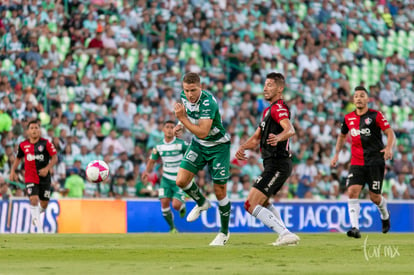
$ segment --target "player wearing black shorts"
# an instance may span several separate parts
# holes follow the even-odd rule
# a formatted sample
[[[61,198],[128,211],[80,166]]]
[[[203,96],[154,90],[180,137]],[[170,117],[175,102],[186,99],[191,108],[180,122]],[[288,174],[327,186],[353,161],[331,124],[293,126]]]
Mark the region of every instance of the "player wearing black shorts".
[[[395,141],[395,135],[388,122],[381,112],[368,108],[369,95],[367,90],[361,86],[357,86],[355,90],[353,98],[356,110],[346,115],[341,127],[341,132],[337,139],[336,152],[331,162],[331,166],[336,166],[339,153],[345,142],[347,134],[350,133],[351,139],[351,165],[347,180],[348,198],[348,212],[350,219],[352,228],[347,233],[348,237],[360,238],[359,223],[360,206],[358,198],[363,187],[368,183],[370,199],[377,205],[381,216],[382,224],[382,232],[387,233],[390,228],[390,219],[385,198],[382,195],[382,185],[384,176],[385,160],[391,159],[393,154],[392,151]],[[384,146],[382,139],[382,130],[387,137],[387,146]]]
[[[41,138],[41,134],[40,125],[38,120],[31,120],[27,126],[27,139],[19,144],[18,152],[10,173],[10,181],[17,181],[18,179],[15,171],[24,157],[24,163],[26,190],[30,200],[31,208],[32,223],[37,229],[38,234],[43,232],[43,230],[40,215],[47,208],[50,197],[51,183],[50,169],[57,163],[57,153],[53,144],[45,139]]]
[[[296,245],[300,240],[298,236],[287,229],[276,208],[269,202],[269,198],[277,193],[290,175],[292,170],[292,163],[289,151],[289,138],[295,134],[295,130],[290,120],[290,114],[289,109],[282,99],[282,95],[285,85],[285,80],[283,75],[279,73],[271,73],[267,75],[264,88],[264,98],[272,104],[264,111],[263,118],[255,133],[239,148],[236,154],[236,158],[240,160],[247,159],[245,152],[248,149],[254,149],[260,144],[264,167],[264,171],[257,179],[249,193],[244,206],[249,213],[261,221],[272,230],[279,234],[279,238],[272,244],[276,246],[287,245]]]

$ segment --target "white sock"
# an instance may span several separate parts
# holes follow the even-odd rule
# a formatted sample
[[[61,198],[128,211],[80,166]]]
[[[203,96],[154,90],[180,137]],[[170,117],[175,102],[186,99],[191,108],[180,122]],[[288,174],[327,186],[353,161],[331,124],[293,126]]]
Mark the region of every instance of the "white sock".
[[[193,184],[193,181],[191,181],[188,185],[181,189],[184,191],[187,190],[191,188]]]
[[[349,215],[352,228],[356,228],[359,229],[359,222],[360,206],[359,199],[348,199],[348,213]]]
[[[272,205],[274,204],[268,204],[268,206],[266,208],[273,213],[279,224],[283,225],[285,228],[285,230],[279,235],[284,235],[290,233],[290,232],[286,227],[282,219],[281,218],[280,214],[277,209]]]
[[[46,208],[44,208],[40,205],[39,204],[40,214],[41,214],[45,212]]]
[[[382,196],[381,197],[381,201],[379,205],[377,205],[382,220],[387,220],[389,217],[389,215],[387,207],[387,203],[386,199]]]
[[[161,208],[161,210],[163,214],[163,215],[168,213],[171,212],[171,208],[169,207],[165,208]]]
[[[221,200],[218,201],[219,205],[219,206],[223,206],[227,205],[230,201],[227,196]]]
[[[31,213],[32,221],[36,219],[37,223],[36,224],[38,227],[40,220],[40,215],[39,206],[35,206],[31,205],[30,208]]]
[[[261,222],[274,231],[279,234],[285,233],[286,228],[283,223],[280,223],[279,221],[271,211],[266,208],[262,207],[261,205],[257,205],[254,209],[252,213],[252,215],[261,221]]]

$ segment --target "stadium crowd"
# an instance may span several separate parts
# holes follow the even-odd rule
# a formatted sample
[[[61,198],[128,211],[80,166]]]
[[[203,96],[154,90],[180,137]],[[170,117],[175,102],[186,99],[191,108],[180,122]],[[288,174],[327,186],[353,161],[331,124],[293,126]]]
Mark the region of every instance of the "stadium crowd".
[[[157,197],[156,186],[163,168],[155,169],[148,182],[141,182],[141,175],[151,148],[163,138],[162,122],[169,119],[175,120],[173,107],[180,94],[182,74],[191,71],[201,74],[203,88],[212,92],[219,102],[224,124],[232,138],[231,151],[232,166],[228,189],[230,199],[245,199],[254,179],[263,171],[259,151],[251,152],[247,162],[237,161],[234,156],[239,144],[254,132],[267,105],[262,96],[264,80],[267,73],[274,71],[284,74],[287,80],[286,97],[297,134],[290,142],[295,164],[293,174],[277,199],[298,198],[321,199],[340,199],[346,196],[345,184],[350,158],[350,148],[341,151],[338,168],[332,169],[329,165],[344,114],[352,110],[352,89],[360,83],[370,89],[371,107],[382,111],[396,132],[397,144],[393,160],[387,163],[383,192],[390,199],[414,199],[414,95],[413,86],[414,64],[414,1],[327,0],[317,1],[205,0],[134,1],[108,0],[9,0],[0,2],[0,190],[3,197],[24,195],[21,184],[6,182],[18,145],[24,139],[26,122],[36,117],[41,120],[43,136],[51,140],[59,152],[59,161],[53,171],[53,197],[116,197]],[[84,170],[88,162],[97,159],[105,160],[110,166],[112,176],[105,182],[98,184],[86,182]],[[207,194],[214,193],[208,171],[200,171],[196,180]]]

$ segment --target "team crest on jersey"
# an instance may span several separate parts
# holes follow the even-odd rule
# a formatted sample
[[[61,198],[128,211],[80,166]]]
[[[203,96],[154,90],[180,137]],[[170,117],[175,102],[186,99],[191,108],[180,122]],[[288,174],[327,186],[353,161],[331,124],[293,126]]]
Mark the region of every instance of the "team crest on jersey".
[[[44,149],[45,148],[41,145],[39,146],[38,147],[39,152],[42,152]]]
[[[372,119],[368,117],[368,118],[365,119],[365,121],[366,125],[367,125],[371,124],[372,120]]]

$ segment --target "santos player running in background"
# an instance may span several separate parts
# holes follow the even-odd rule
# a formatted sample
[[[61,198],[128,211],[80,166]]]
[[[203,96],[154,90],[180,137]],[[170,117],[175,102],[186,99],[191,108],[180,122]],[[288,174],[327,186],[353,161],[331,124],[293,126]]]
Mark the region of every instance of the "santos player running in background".
[[[368,92],[364,87],[358,85],[355,90],[353,98],[356,110],[346,115],[341,127],[341,132],[337,139],[336,152],[331,162],[331,166],[336,166],[339,153],[345,142],[347,133],[351,134],[351,165],[347,180],[347,185],[349,197],[348,202],[348,211],[352,227],[347,233],[348,237],[360,238],[359,223],[360,206],[359,199],[360,192],[367,182],[368,185],[370,198],[377,206],[381,215],[382,225],[382,232],[387,233],[390,228],[390,219],[386,201],[382,194],[382,185],[384,176],[385,162],[393,157],[392,148],[395,142],[395,135],[389,124],[381,112],[368,108],[368,103],[369,99]],[[387,135],[387,145],[384,147],[382,140],[381,130]]]
[[[16,170],[24,157],[25,180],[27,193],[29,197],[32,221],[33,225],[37,228],[37,233],[43,233],[42,223],[39,215],[46,210],[49,202],[51,191],[51,181],[50,170],[58,161],[56,149],[52,143],[40,136],[41,134],[40,125],[38,120],[31,120],[27,126],[27,139],[19,144],[18,153],[11,169],[10,176],[10,181],[18,181]]]
[[[200,76],[195,73],[187,73],[183,79],[183,90],[181,94],[182,103],[176,103],[175,108],[175,112],[176,116],[180,122],[175,128],[175,132],[178,136],[182,133],[183,126],[194,134],[192,142],[185,155],[179,169],[177,177],[177,185],[183,189],[187,194],[195,200],[197,204],[192,210],[187,217],[187,221],[191,222],[197,219],[202,211],[207,210],[211,205],[209,201],[203,196],[198,187],[192,180],[196,173],[200,170],[207,164],[213,179],[214,185],[214,191],[218,201],[221,223],[221,229],[217,236],[209,245],[220,246],[225,245],[229,238],[229,233],[228,229],[230,216],[231,205],[227,195],[226,185],[229,177],[230,155],[230,137],[226,132],[222,124],[217,102],[211,93],[201,90]]]
[[[182,140],[175,138],[173,131],[176,122],[170,121],[165,121],[163,127],[164,137],[163,141],[154,147],[151,155],[146,167],[146,171],[142,175],[143,181],[147,181],[149,173],[152,171],[157,160],[161,157],[163,165],[163,172],[160,187],[158,190],[158,195],[160,199],[162,214],[170,227],[170,232],[174,233],[177,232],[174,223],[173,214],[170,208],[170,204],[172,200],[172,207],[180,213],[180,217],[184,217],[186,213],[185,202],[185,194],[176,184],[176,180],[177,174],[180,164],[188,146]]]

